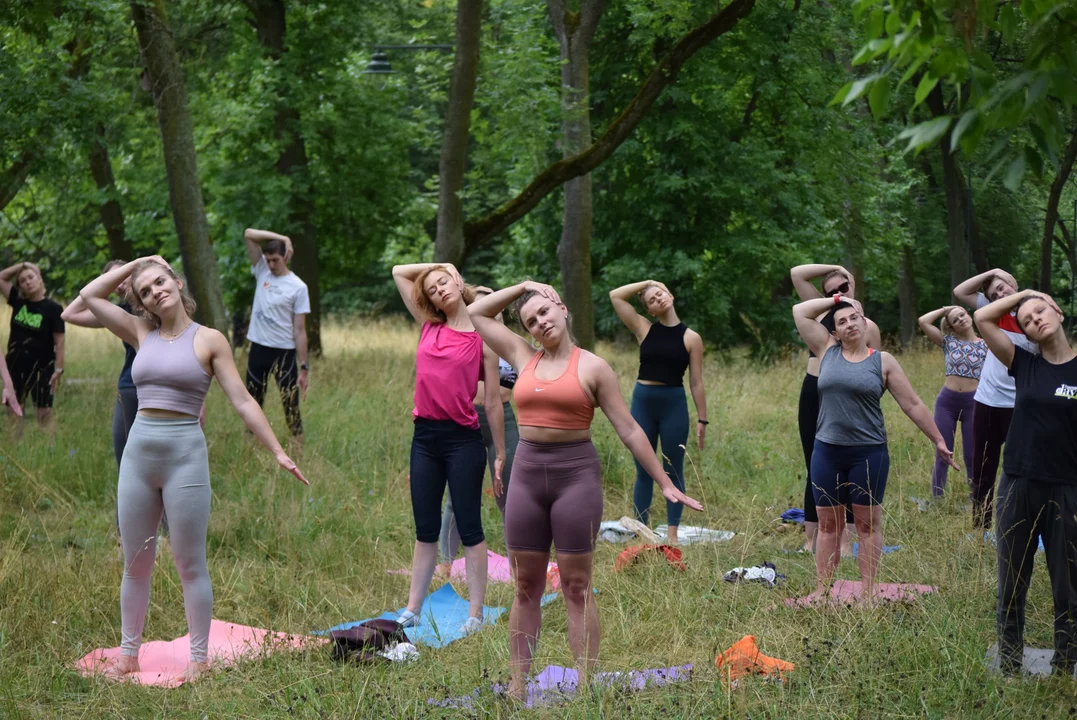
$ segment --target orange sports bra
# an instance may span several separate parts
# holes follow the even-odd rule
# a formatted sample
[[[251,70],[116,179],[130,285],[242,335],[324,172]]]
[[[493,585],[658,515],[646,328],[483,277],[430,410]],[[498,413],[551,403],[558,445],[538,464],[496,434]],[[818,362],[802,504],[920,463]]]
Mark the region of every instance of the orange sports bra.
[[[578,373],[580,348],[574,346],[565,373],[553,380],[543,380],[535,377],[535,367],[544,355],[542,351],[536,353],[519,375],[514,388],[514,399],[516,403],[518,423],[522,425],[570,430],[585,430],[590,428],[594,415],[594,406],[580,384]]]

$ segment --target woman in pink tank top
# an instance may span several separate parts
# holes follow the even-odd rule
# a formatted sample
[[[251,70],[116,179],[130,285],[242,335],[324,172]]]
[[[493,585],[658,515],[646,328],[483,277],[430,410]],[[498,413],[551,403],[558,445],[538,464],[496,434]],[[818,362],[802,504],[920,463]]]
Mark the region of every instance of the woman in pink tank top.
[[[470,611],[463,630],[466,635],[482,627],[488,563],[487,547],[481,521],[482,485],[488,458],[474,401],[480,379],[484,380],[484,408],[495,448],[494,491],[501,495],[501,468],[505,459],[504,416],[499,389],[499,357],[485,345],[472,324],[466,305],[475,296],[451,264],[413,264],[393,267],[393,279],[408,310],[422,328],[417,352],[409,483],[416,530],[409,601],[398,621],[407,628],[422,623],[422,607],[435,571],[442,517],[442,498],[447,486],[458,530],[464,548]]]
[[[213,597],[206,561],[206,539],[211,495],[207,449],[198,416],[212,378],[216,377],[232,405],[248,427],[275,456],[280,466],[308,485],[301,471],[282,449],[260,407],[248,393],[235,366],[229,341],[219,331],[196,324],[191,317],[197,307],[183,284],[164,260],[157,256],[127,263],[103,274],[83,288],[79,296],[103,326],[138,350],[132,369],[140,406],[121,458],[117,502],[125,566],[120,592],[121,614],[121,657],[106,672],[118,675],[140,672],[138,656],[148,603],[151,577],[155,556],[157,527],[164,510],[169,520],[172,550],[182,585],[190,635],[190,657],[183,681],[193,681],[206,669]],[[107,297],[129,278],[129,298],[137,316],[109,302]]]
[[[701,511],[702,505],[679,490],[664,471],[643,429],[628,412],[615,372],[603,359],[576,346],[569,330],[568,310],[551,286],[527,281],[477,300],[468,310],[476,328],[496,353],[520,372],[514,391],[518,410],[520,441],[515,455],[506,508],[505,531],[510,560],[516,577],[516,592],[510,615],[510,694],[522,698],[541,624],[541,598],[545,589],[551,544],[556,548],[559,572],[568,615],[568,634],[583,686],[597,659],[600,639],[599,615],[592,592],[593,551],[602,517],[601,466],[590,436],[594,407],[602,408],[622,442],[661,488],[665,499]],[[493,318],[515,301],[517,317],[539,346],[540,350]]]

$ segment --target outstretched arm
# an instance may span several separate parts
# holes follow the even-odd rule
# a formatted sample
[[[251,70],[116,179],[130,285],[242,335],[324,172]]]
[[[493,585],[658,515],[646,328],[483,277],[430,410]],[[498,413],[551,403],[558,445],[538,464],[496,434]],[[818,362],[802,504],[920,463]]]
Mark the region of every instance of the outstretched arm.
[[[953,294],[958,301],[975,310],[977,306],[977,297],[980,291],[980,287],[991,277],[998,277],[1017,290],[1018,286],[1016,281],[1010,273],[1004,270],[996,268],[972,277],[963,282],[953,289]]]
[[[217,330],[206,328],[211,354],[211,364],[214,376],[241,419],[262,444],[273,453],[279,465],[306,485],[310,484],[296,465],[283,450],[261,408],[247,390],[236,368],[230,345],[226,337]]]
[[[282,235],[264,230],[249,228],[244,231],[245,248],[250,262],[252,266],[257,264],[262,255],[261,243],[274,239],[283,241],[286,247],[285,258],[286,262],[290,261],[293,254],[293,247],[291,239],[287,236]]]
[[[1031,295],[1041,295],[1031,290],[1024,290],[991,303],[977,310],[974,315],[975,322],[980,335],[986,342],[991,351],[1007,368],[1011,367],[1014,355],[1014,343],[1006,333],[999,328],[998,323],[1002,318],[1014,310],[1021,300]]]
[[[703,345],[702,338],[695,332],[689,330],[688,342],[689,346],[689,374],[690,390],[697,412],[697,418],[696,433],[699,449],[703,451],[706,430],[708,423],[706,399],[703,377]]]
[[[652,284],[656,284],[666,289],[664,285],[651,280],[647,280],[622,286],[610,291],[609,296],[616,314],[623,323],[633,334],[638,342],[642,342],[649,328],[650,322],[635,310],[631,304],[631,298]]]
[[[935,344],[942,348],[944,344],[944,338],[940,328],[934,324],[954,306],[944,306],[944,307],[931,311],[919,317],[918,324],[923,333]]]
[[[392,275],[399,293],[412,317],[421,324],[427,320],[416,308],[412,299],[414,283],[420,273],[427,269],[440,266],[445,268],[456,280],[461,292],[463,291],[464,283],[457,269],[451,263],[416,263],[418,264],[399,265],[393,266]]]
[[[107,299],[126,278],[130,277],[136,265],[145,260],[152,260],[167,266],[166,262],[158,256],[142,258],[114,268],[91,281],[80,292],[80,298],[101,324],[133,347],[138,348],[141,340],[140,334],[149,333],[150,327],[146,321],[131,314],[112,303]]]
[[[596,358],[598,365],[595,393],[599,406],[610,421],[622,442],[631,452],[636,459],[660,487],[665,498],[671,502],[682,503],[687,507],[697,510],[702,510],[702,504],[681,492],[673,483],[665,472],[643,430],[630,413],[622,395],[617,378],[611,367],[603,360]]]
[[[834,341],[829,332],[816,318],[824,313],[836,304],[834,298],[818,298],[801,302],[793,307],[793,316],[798,332],[809,348],[816,356],[821,357],[826,350]],[[853,302],[843,296],[835,296],[839,302]]]
[[[0,353],[0,405],[7,405],[17,416],[22,417],[23,413],[22,409],[18,402],[6,362],[4,355]]]
[[[498,356],[503,358],[519,371],[524,368],[537,351],[524,339],[496,320],[496,316],[527,292],[534,291],[544,294],[554,302],[561,303],[557,293],[550,286],[530,281],[525,281],[480,298],[467,307],[473,324],[484,340]]]
[[[933,419],[931,412],[918,396],[896,359],[885,351],[882,355],[882,366],[885,385],[903,411],[936,447],[936,454],[954,468],[961,470],[952,458],[953,452],[948,449],[944,440]]]
[[[493,485],[495,495],[500,497],[502,493],[503,482],[502,471],[506,455],[505,437],[504,409],[501,399],[499,379],[499,357],[488,345],[484,345],[483,359],[484,367],[484,407],[495,449],[495,459]]]
[[[812,284],[814,279],[820,278],[833,271],[839,270],[849,275],[848,271],[843,267],[839,265],[815,264],[798,265],[790,270],[790,275],[794,288],[802,302],[821,297],[822,293]]]

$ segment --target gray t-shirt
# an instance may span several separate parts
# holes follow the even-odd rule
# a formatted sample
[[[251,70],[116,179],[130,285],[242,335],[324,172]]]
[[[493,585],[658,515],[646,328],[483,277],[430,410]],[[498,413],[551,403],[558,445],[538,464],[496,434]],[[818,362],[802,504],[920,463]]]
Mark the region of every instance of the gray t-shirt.
[[[860,446],[886,443],[887,438],[880,400],[885,391],[882,369],[882,354],[873,350],[863,362],[850,362],[843,357],[840,344],[827,349],[821,361],[818,384],[820,401],[816,438],[829,444],[847,446]]]

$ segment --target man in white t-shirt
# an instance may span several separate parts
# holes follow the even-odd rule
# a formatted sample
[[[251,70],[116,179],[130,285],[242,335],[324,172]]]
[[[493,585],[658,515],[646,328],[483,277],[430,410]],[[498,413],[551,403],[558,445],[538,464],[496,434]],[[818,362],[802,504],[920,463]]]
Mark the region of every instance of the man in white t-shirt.
[[[975,443],[973,468],[967,470],[971,479],[974,525],[988,530],[992,523],[992,509],[996,476],[1003,446],[1006,440],[1014,409],[1016,389],[1015,382],[1006,366],[989,351],[985,360],[975,398],[975,408],[973,418],[973,435]],[[1015,294],[1019,290],[1016,281],[1010,273],[1000,269],[995,269],[970,278],[952,290],[955,297],[974,311],[998,299]],[[1038,345],[1026,338],[1012,313],[1000,319],[998,326],[1017,346],[1033,353],[1039,353]]]
[[[311,312],[307,285],[287,267],[293,251],[290,238],[268,231],[247,228],[244,234],[246,249],[257,282],[247,337],[250,341],[246,380],[246,388],[259,404],[263,403],[269,375],[273,375],[280,390],[286,418],[293,436],[302,441],[303,430],[299,406],[300,390],[305,398],[309,380],[308,351],[305,318]]]

